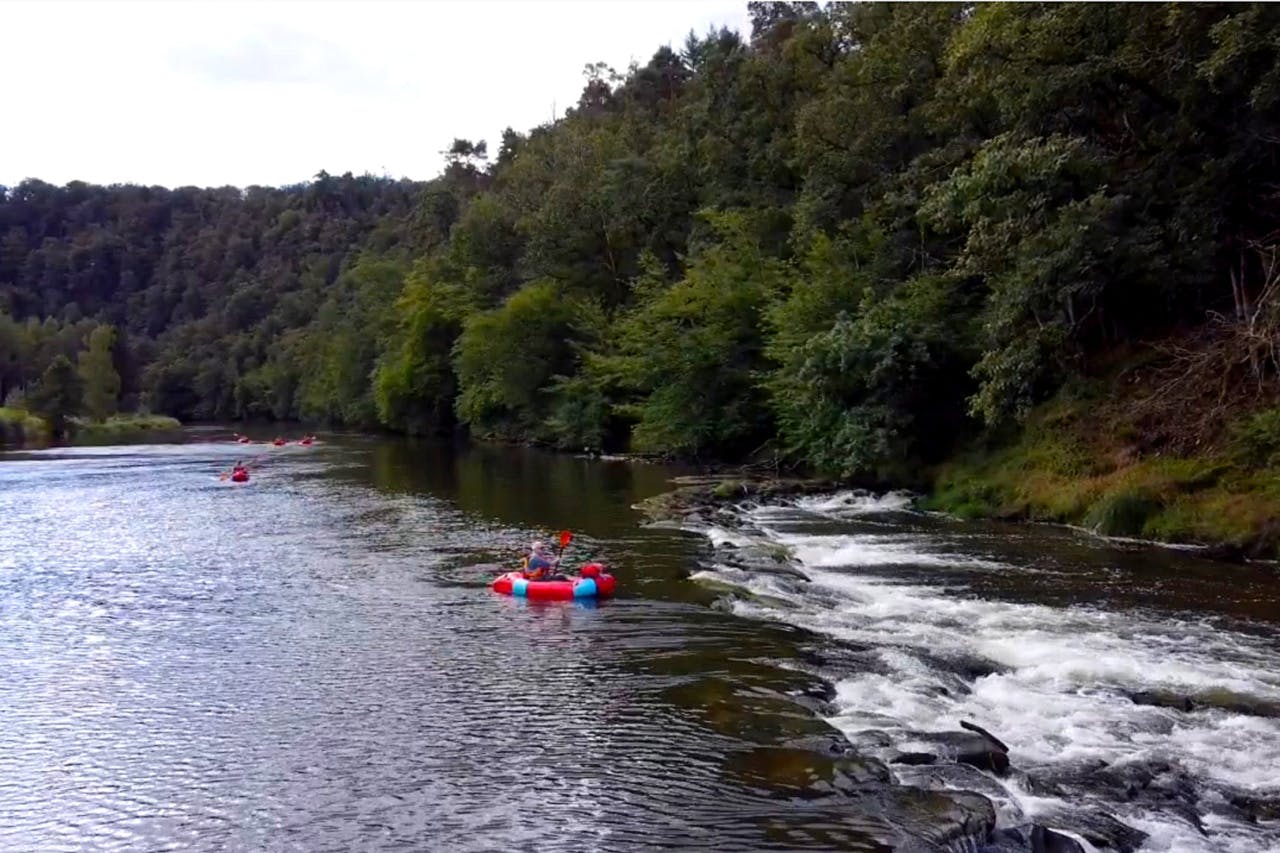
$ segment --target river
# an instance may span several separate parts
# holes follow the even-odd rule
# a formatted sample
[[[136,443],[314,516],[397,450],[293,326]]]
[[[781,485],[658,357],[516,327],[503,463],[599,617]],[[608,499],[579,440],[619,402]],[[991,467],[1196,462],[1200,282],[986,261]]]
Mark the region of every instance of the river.
[[[834,495],[725,511],[711,523],[646,526],[631,505],[666,488],[673,468],[526,451],[328,434],[314,448],[231,445],[223,432],[191,430],[183,443],[0,453],[0,850],[630,850],[660,847],[803,850],[980,849],[955,828],[979,812],[971,795],[924,793],[887,780],[884,762],[934,749],[926,735],[972,720],[1006,741],[1013,772],[957,779],[936,766],[889,763],[896,781],[936,788],[985,789],[1004,828],[1036,821],[1085,839],[1079,814],[1107,813],[1148,835],[1142,850],[1280,850],[1280,828],[1270,810],[1280,801],[1280,586],[1272,566],[1224,566],[1174,551],[1102,542],[1072,531],[950,522],[908,511],[899,496]],[[602,559],[620,577],[620,597],[600,604],[528,604],[491,593],[486,583],[534,537],[573,529],[570,560]],[[834,771],[808,749],[838,729],[863,755]],[[258,459],[250,484],[219,481],[233,460]]]

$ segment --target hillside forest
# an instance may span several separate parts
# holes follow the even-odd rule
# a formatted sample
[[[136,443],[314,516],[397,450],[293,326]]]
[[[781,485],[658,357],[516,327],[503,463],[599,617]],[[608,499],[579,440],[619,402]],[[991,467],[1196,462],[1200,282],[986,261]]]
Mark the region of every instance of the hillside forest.
[[[322,173],[303,186],[231,188],[52,185],[34,179],[0,190],[0,396],[10,408],[56,409],[54,390],[75,383],[78,412],[144,409],[193,421],[292,420],[419,434],[466,432],[477,438],[712,460],[762,460],[863,482],[937,483],[954,507],[1067,517],[1107,511],[1147,529],[1193,491],[1277,501],[1256,479],[1280,463],[1280,7],[1267,4],[831,4],[750,2],[751,33],[698,33],[625,70],[591,63],[577,104],[554,122],[492,141],[455,140],[439,177],[425,182]],[[1052,492],[1065,480],[1095,483],[1077,506],[1054,509],[1024,490],[1034,472]],[[1112,488],[1139,467],[1163,472]]]

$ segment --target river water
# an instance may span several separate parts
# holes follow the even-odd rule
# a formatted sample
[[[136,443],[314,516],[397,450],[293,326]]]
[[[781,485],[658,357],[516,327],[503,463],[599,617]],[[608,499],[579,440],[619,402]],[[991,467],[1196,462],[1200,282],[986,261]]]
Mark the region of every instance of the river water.
[[[1223,566],[1175,552],[1102,543],[1068,531],[961,524],[907,512],[898,496],[835,495],[772,506],[744,506],[686,530],[644,525],[630,505],[665,489],[673,469],[501,448],[461,448],[331,435],[312,448],[230,445],[224,432],[193,432],[185,443],[0,454],[0,850],[629,850],[650,848],[823,850],[976,849],[945,830],[968,801],[863,778],[854,792],[818,778],[795,745],[838,728],[865,755],[890,761],[921,735],[972,720],[1005,740],[1015,773],[945,784],[924,768],[890,765],[898,781],[938,788],[987,786],[1003,827],[1034,821],[1075,831],[1067,809],[1103,811],[1148,834],[1143,850],[1280,850],[1280,827],[1266,810],[1280,800],[1280,586],[1273,568]],[[486,583],[529,542],[566,526],[575,532],[571,560],[601,559],[616,569],[622,594],[600,605],[524,603],[490,593]],[[219,481],[231,461],[251,455],[259,461],[249,485]]]

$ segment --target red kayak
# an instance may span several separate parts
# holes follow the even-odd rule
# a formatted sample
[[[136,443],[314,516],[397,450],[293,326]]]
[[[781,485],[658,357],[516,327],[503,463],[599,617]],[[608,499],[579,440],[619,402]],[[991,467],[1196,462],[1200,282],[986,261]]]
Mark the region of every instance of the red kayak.
[[[246,469],[237,469],[232,474],[230,478],[232,482],[240,483],[249,482],[249,475]]]
[[[278,447],[283,446],[287,443],[284,439],[278,438],[273,441],[273,445]]]
[[[597,563],[591,563],[583,566],[578,577],[561,580],[530,580],[523,571],[509,572],[498,577],[492,584],[493,590],[498,593],[537,600],[570,600],[586,598],[601,598],[613,596],[616,586],[615,577],[603,571],[605,567]]]

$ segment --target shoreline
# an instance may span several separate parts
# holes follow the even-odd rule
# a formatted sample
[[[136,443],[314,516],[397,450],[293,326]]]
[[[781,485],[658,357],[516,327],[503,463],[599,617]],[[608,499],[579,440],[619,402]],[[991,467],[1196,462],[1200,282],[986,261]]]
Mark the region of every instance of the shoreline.
[[[0,448],[17,449],[45,448],[55,446],[75,446],[108,443],[112,440],[161,433],[171,433],[184,429],[184,424],[174,418],[163,415],[129,413],[113,415],[100,422],[73,420],[68,435],[61,440],[53,440],[46,420],[24,410],[2,410],[9,418],[0,420]],[[18,424],[11,441],[9,432],[4,429],[5,422]]]
[[[939,516],[956,521],[986,521],[1025,525],[1040,525],[1065,529],[1106,543],[1189,552],[1200,558],[1231,564],[1280,565],[1280,558],[1251,553],[1249,547],[1226,541],[1183,542],[1131,536],[1110,535],[1086,526],[1065,521],[993,514],[972,516],[953,512],[931,506],[936,500],[936,493],[924,494],[907,490],[875,490],[835,480],[821,478],[753,476],[733,467],[726,467],[721,473],[671,477],[672,489],[638,503],[632,508],[648,517],[650,523],[694,520],[714,515],[736,503],[746,500],[763,500],[840,492],[864,492],[869,495],[897,492],[910,496],[910,511]]]

